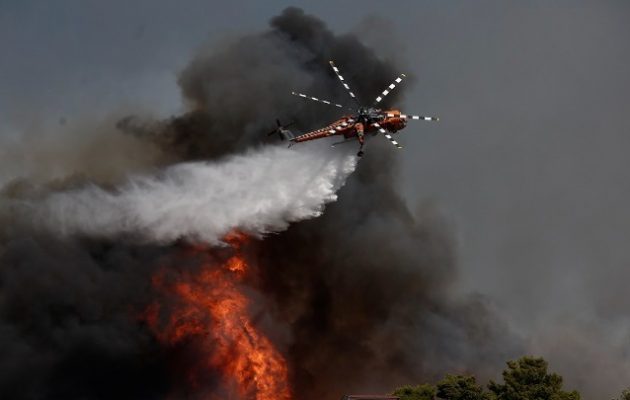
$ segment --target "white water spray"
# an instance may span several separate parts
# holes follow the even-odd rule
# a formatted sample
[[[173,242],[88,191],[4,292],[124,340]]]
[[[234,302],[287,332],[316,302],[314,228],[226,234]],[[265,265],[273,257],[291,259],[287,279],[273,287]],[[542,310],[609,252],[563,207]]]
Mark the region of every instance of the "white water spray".
[[[314,147],[292,149],[270,146],[251,150],[245,154],[228,157],[219,161],[184,163],[167,168],[157,175],[131,177],[127,183],[113,191],[108,191],[96,186],[89,186],[78,189],[51,194],[40,203],[30,204],[30,211],[39,223],[62,235],[85,235],[99,237],[114,237],[124,234],[138,236],[141,240],[164,243],[182,238],[217,243],[229,230],[238,229],[260,234],[283,230],[292,222],[319,216],[323,211],[324,205],[337,199],[336,193],[356,166],[356,158],[348,152]]]

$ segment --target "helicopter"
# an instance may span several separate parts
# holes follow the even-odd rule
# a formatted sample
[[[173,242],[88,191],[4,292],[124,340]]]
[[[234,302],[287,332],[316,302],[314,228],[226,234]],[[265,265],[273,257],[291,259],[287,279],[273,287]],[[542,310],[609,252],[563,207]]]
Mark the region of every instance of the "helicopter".
[[[357,156],[363,156],[366,137],[368,135],[375,136],[379,133],[383,134],[396,148],[401,149],[402,145],[391,136],[404,128],[409,120],[439,121],[438,117],[403,114],[399,109],[392,109],[384,110],[378,107],[379,103],[405,78],[406,74],[400,74],[375,100],[370,106],[361,105],[356,96],[350,88],[340,71],[333,61],[329,61],[331,67],[345,89],[358,107],[354,108],[297,92],[292,92],[293,95],[309,100],[340,108],[347,108],[353,112],[345,115],[322,128],[296,135],[287,128],[293,124],[282,125],[280,121],[276,120],[277,128],[267,134],[269,135],[278,134],[282,140],[287,140],[292,144],[333,136],[342,136],[344,140],[331,144],[335,146],[344,143],[358,141],[360,146]]]

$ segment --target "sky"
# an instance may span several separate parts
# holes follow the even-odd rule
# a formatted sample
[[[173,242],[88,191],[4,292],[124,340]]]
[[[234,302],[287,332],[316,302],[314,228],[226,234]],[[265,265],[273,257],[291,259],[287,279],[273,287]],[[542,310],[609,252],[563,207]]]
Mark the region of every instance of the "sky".
[[[87,118],[98,120],[127,109],[167,117],[184,109],[177,82],[178,74],[202,45],[219,42],[237,33],[265,30],[269,19],[291,4],[323,19],[334,32],[356,31],[383,56],[396,59],[411,80],[401,108],[408,113],[440,116],[439,124],[417,123],[401,133],[401,167],[398,183],[410,208],[431,204],[449,220],[457,236],[460,292],[484,294],[506,320],[529,341],[530,350],[550,359],[553,368],[566,376],[568,384],[586,388],[586,395],[619,393],[630,375],[630,298],[625,294],[630,275],[630,224],[628,172],[630,77],[626,71],[630,61],[630,4],[622,1],[361,1],[282,2],[278,1],[108,1],[0,1],[0,156],[16,159],[12,166],[0,173],[0,185],[15,175],[30,173],[28,154],[7,154],[3,143],[52,137],[80,125]],[[611,371],[597,385],[587,385],[582,381],[591,368]]]

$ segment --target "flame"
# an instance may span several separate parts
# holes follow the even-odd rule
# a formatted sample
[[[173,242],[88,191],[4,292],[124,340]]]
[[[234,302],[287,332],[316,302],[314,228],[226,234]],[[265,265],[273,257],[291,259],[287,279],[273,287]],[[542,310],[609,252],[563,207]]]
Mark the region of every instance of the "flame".
[[[160,342],[173,345],[194,339],[201,343],[200,365],[192,366],[188,379],[193,386],[197,386],[200,380],[219,370],[225,387],[242,399],[269,400],[289,400],[291,395],[288,383],[288,370],[286,361],[274,347],[271,341],[256,328],[249,314],[250,300],[241,290],[243,280],[248,276],[248,265],[240,250],[247,238],[243,233],[232,233],[223,240],[235,251],[226,261],[218,265],[211,257],[204,258],[203,267],[196,272],[184,271],[177,274],[177,278],[173,283],[164,270],[153,277],[153,286],[161,293],[166,293],[176,301],[169,301],[168,309],[157,301],[145,311],[144,319]],[[189,250],[198,255],[208,251],[198,246]]]

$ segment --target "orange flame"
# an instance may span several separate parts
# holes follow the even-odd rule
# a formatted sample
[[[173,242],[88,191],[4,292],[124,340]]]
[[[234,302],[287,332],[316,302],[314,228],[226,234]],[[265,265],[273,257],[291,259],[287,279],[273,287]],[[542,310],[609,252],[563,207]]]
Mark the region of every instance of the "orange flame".
[[[166,310],[159,303],[155,303],[145,311],[144,319],[161,342],[173,345],[191,339],[199,339],[202,344],[201,355],[205,360],[201,364],[202,371],[192,371],[188,379],[196,386],[198,378],[215,370],[220,371],[227,389],[235,392],[242,399],[269,400],[289,400],[291,395],[288,383],[288,371],[286,362],[269,339],[256,329],[249,314],[250,299],[240,290],[239,285],[247,276],[248,266],[240,251],[247,238],[243,233],[233,233],[224,239],[236,252],[219,266],[208,260],[197,273],[181,272],[175,282],[168,282],[163,270],[153,278],[153,285],[161,292],[175,296],[175,305]],[[160,315],[167,317],[160,323]]]

